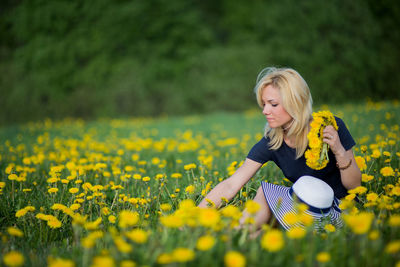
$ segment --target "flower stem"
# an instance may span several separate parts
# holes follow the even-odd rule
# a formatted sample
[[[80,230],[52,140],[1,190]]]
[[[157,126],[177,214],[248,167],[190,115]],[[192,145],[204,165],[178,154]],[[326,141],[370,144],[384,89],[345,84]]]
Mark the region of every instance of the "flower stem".
[[[329,161],[328,153],[329,145],[325,143],[323,143],[322,149],[319,160],[319,164],[323,164],[322,163],[325,159]]]

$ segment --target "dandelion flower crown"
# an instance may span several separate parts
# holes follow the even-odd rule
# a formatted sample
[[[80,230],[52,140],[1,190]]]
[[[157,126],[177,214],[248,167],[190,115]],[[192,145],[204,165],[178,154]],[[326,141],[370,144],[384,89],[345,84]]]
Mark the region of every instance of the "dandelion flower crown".
[[[311,169],[319,170],[325,167],[329,161],[328,152],[330,146],[322,141],[323,137],[323,131],[327,125],[332,125],[338,131],[338,127],[336,121],[333,115],[330,111],[321,111],[319,112],[314,112],[312,115],[314,120],[310,123],[311,128],[307,136],[309,143],[309,149],[306,150],[304,155],[306,159],[306,163]]]

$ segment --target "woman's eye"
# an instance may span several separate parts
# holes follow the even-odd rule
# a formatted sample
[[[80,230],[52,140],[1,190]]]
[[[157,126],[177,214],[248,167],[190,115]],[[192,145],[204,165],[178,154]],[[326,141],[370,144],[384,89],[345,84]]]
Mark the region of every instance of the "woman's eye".
[[[279,105],[277,104],[272,104],[271,103],[272,107],[275,107]]]

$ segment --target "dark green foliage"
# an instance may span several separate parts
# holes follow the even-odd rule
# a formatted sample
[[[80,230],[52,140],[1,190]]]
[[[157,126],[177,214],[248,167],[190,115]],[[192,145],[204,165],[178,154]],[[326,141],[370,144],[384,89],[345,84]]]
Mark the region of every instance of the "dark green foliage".
[[[11,1],[2,1],[0,12],[0,104],[2,108],[0,123],[12,123],[43,118],[117,116],[140,116],[195,113],[219,110],[244,110],[256,105],[252,91],[257,73],[265,66],[289,66],[298,70],[309,83],[315,103],[355,101],[369,97],[375,100],[400,98],[400,76],[396,73],[400,60],[399,44],[400,6],[396,1],[296,1],[292,0],[268,1],[151,0],[147,1],[75,1],[57,0],[53,1],[35,0]]]

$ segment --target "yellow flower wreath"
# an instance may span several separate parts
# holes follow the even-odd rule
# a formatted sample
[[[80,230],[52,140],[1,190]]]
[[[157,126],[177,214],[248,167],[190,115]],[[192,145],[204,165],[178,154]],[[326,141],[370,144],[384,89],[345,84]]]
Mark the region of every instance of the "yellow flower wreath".
[[[329,145],[322,141],[323,137],[323,131],[327,125],[332,125],[338,131],[338,127],[336,121],[333,115],[330,111],[320,111],[312,113],[313,119],[310,125],[311,127],[310,131],[307,136],[309,149],[305,151],[306,164],[312,169],[319,170],[325,167],[329,161],[328,154]]]

